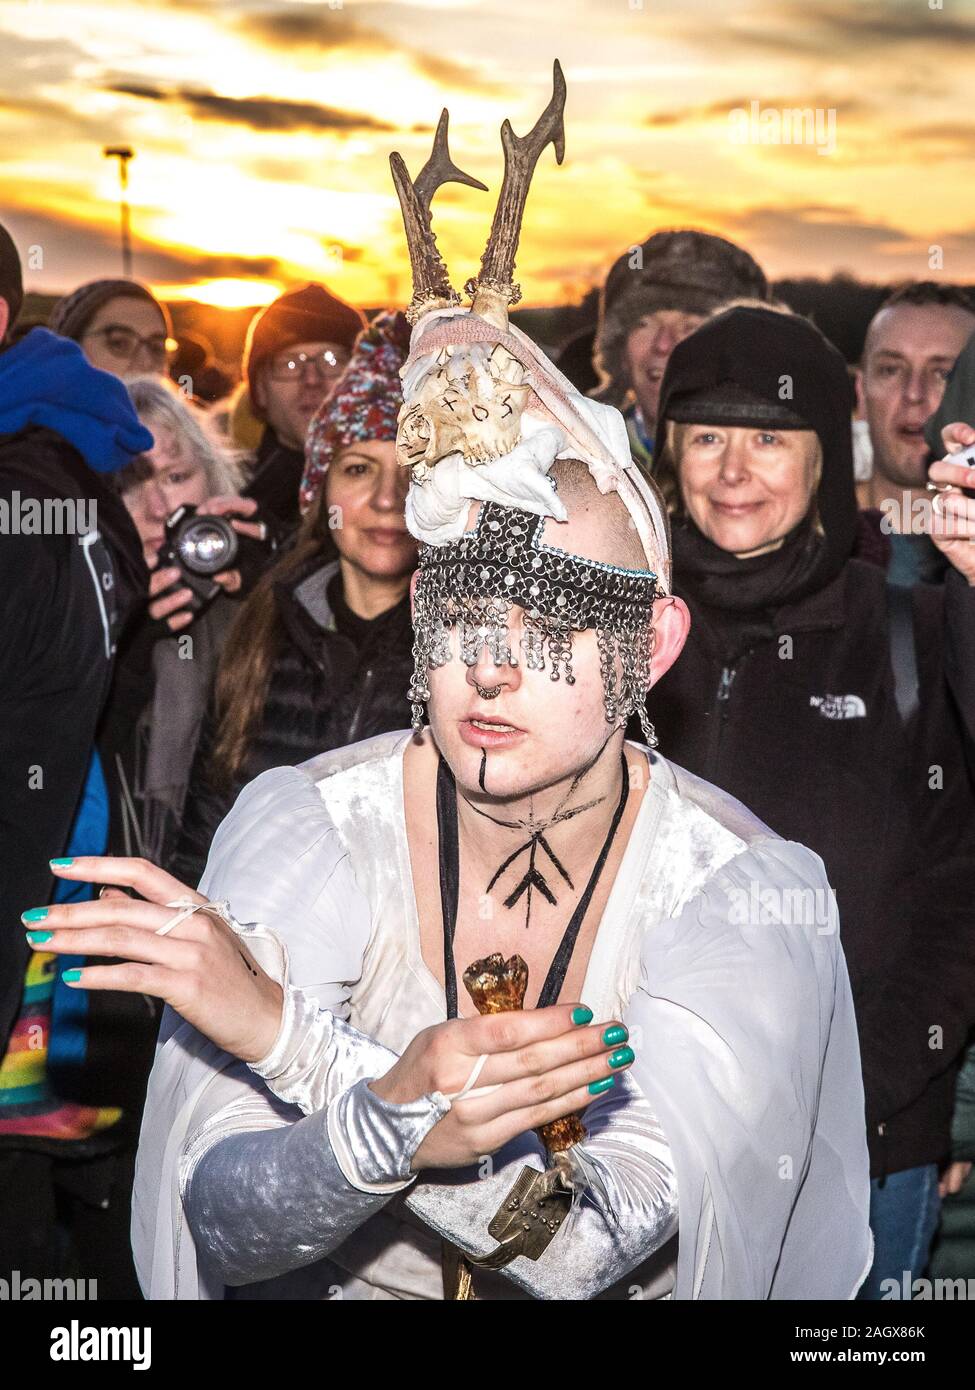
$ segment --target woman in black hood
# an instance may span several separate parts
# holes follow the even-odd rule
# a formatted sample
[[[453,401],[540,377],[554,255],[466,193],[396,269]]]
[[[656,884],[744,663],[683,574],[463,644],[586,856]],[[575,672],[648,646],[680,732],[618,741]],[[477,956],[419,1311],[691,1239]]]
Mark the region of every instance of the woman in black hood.
[[[857,1006],[874,1185],[871,1210],[877,1257],[860,1297],[890,1296],[889,1279],[922,1274],[939,1217],[938,1169],[947,1158],[957,1060],[975,1016],[975,934],[971,925],[973,800],[959,723],[944,677],[941,591],[926,588],[890,595],[881,569],[852,558],[857,528],[850,422],[852,394],[843,358],[811,323],[788,312],[736,306],[707,321],[673,351],[663,382],[656,449],[657,477],[673,509],[674,591],[688,603],[693,627],[681,661],[649,696],[648,707],[667,757],[734,794],[782,836],[807,844],[821,854],[837,897],[843,940]],[[825,904],[743,902],[742,922],[784,912],[827,923]],[[939,1049],[930,1044],[933,1026],[941,1028]],[[906,626],[908,659],[899,652]]]
[[[844,359],[809,321],[779,310],[738,306],[714,317],[676,348],[663,382],[657,442],[657,478],[673,502],[674,568],[699,603],[722,614],[716,625],[735,627],[744,636],[770,630],[771,611],[820,591],[840,574],[853,552],[857,528],[850,420],[854,400]],[[711,426],[703,438],[696,438],[694,427]],[[677,453],[686,477],[677,478]],[[818,467],[807,467],[818,455]]]

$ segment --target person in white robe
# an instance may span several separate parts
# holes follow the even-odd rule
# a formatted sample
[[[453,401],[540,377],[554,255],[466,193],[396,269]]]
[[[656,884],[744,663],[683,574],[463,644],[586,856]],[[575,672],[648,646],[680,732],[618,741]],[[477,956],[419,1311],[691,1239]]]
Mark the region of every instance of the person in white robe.
[[[44,950],[124,959],[82,969],[80,987],[139,989],[167,1000],[146,1106],[133,1204],[132,1248],[149,1299],[454,1299],[851,1299],[870,1266],[869,1189],[858,1043],[839,925],[821,860],[803,846],[783,841],[730,797],[667,761],[646,724],[642,743],[625,740],[626,722],[681,652],[689,615],[670,590],[669,536],[662,501],[631,460],[619,412],[584,399],[507,317],[518,224],[532,166],[548,139],[561,151],[561,72],[554,98],[533,132],[516,145],[470,311],[461,309],[431,240],[428,198],[444,175],[471,182],[448,160],[444,117],[431,163],[414,184],[393,157],[414,267],[413,337],[398,450],[413,473],[406,520],[421,544],[414,596],[416,673],[409,694],[413,727],[264,774],[246,788],[216,834],[198,892],[141,861],[78,859],[57,874],[114,886],[96,903],[51,908]],[[481,1017],[457,983],[491,957],[527,966],[525,1008]]]

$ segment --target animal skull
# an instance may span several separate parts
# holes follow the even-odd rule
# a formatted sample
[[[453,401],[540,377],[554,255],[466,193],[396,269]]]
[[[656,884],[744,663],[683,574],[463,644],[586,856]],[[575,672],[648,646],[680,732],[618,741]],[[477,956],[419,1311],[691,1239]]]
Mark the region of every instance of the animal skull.
[[[519,441],[522,414],[532,390],[521,364],[499,343],[488,354],[482,345],[444,347],[414,393],[399,411],[396,447],[398,462],[411,468],[414,481],[422,481],[439,460],[459,451],[467,464],[483,464],[509,453]]]

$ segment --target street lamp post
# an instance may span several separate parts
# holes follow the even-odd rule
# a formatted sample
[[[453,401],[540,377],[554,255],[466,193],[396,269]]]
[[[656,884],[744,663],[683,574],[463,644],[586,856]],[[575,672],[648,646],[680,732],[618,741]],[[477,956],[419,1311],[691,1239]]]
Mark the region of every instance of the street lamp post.
[[[132,261],[129,208],[127,192],[128,188],[128,163],[134,156],[134,152],[129,146],[112,146],[103,148],[104,157],[119,159],[120,195],[120,226],[123,278],[132,279]]]

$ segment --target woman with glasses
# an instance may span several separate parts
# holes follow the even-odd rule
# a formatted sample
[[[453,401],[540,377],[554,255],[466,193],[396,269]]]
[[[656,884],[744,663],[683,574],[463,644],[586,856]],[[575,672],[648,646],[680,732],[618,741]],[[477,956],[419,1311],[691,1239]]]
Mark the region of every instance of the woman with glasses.
[[[78,343],[91,365],[126,380],[148,374],[167,376],[170,359],[177,348],[168,311],[144,284],[134,281],[105,279],[87,283],[55,304],[49,324],[51,330]]]

